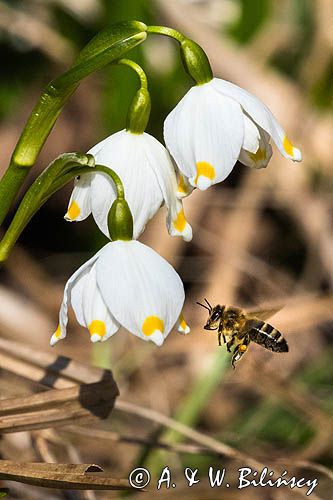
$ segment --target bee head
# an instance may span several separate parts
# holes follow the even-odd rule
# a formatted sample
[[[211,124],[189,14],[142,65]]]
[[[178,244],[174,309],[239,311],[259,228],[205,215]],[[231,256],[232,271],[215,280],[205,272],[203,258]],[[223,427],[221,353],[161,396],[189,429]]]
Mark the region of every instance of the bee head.
[[[209,311],[209,317],[204,328],[204,329],[209,330],[215,330],[218,328],[220,320],[223,314],[224,308],[224,306],[216,305],[218,306],[212,307],[210,304],[207,300],[208,299],[204,299],[207,305],[202,304],[198,302],[196,303],[199,305],[203,307]]]
[[[217,305],[211,309],[210,314],[205,326],[204,325],[204,329],[209,330],[214,330],[218,329],[221,318],[223,314],[224,308],[224,306]]]

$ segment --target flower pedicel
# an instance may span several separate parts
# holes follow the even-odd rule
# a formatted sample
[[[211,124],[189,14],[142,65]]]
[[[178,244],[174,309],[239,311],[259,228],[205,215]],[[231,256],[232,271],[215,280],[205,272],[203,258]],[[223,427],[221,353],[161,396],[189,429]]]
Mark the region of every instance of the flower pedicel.
[[[111,167],[122,179],[126,193],[126,198],[134,218],[134,238],[137,239],[143,231],[147,223],[165,202],[168,211],[167,220],[168,231],[173,236],[182,236],[185,241],[190,241],[192,237],[192,229],[185,217],[182,203],[177,197],[177,181],[173,164],[168,152],[160,142],[147,133],[135,134],[127,130],[123,130],[108,137],[88,151],[95,157],[96,162]],[[99,228],[105,235],[109,236],[107,222],[108,212],[116,196],[115,188],[109,177],[102,173],[94,173],[82,176],[76,181],[65,218],[69,221],[80,221],[92,214]]]

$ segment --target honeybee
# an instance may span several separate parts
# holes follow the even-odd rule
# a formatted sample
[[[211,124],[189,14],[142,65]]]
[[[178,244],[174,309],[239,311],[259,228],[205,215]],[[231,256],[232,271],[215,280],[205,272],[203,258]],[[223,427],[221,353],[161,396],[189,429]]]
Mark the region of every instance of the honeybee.
[[[235,368],[235,364],[239,361],[248,349],[249,344],[252,341],[269,350],[275,352],[288,352],[288,345],[282,334],[265,320],[274,315],[280,308],[270,309],[265,309],[247,312],[237,307],[222,305],[211,306],[207,299],[204,299],[207,305],[198,302],[196,303],[209,311],[209,316],[204,328],[206,330],[218,330],[218,342],[220,347],[222,345],[221,341],[222,337],[226,346],[229,353],[231,349],[234,345],[232,360],[232,367]]]

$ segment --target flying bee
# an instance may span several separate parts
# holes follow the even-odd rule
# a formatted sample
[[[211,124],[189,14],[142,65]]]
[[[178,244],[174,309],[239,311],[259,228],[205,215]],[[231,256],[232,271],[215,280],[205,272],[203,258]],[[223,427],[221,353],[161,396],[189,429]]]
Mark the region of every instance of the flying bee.
[[[231,352],[231,349],[234,345],[232,360],[232,365],[235,369],[235,364],[239,361],[248,349],[249,344],[252,341],[269,350],[275,352],[288,352],[288,345],[282,334],[265,320],[274,315],[280,308],[270,309],[265,309],[247,312],[239,308],[230,306],[222,305],[211,306],[207,299],[205,299],[206,305],[198,302],[196,303],[209,311],[209,316],[204,328],[206,330],[217,330],[219,347],[222,345],[221,338],[226,345],[228,352]]]

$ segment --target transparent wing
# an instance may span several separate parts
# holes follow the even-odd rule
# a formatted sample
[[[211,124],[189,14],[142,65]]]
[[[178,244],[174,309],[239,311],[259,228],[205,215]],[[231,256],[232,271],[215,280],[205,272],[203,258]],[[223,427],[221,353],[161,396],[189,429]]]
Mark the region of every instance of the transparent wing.
[[[285,306],[278,306],[280,307],[264,308],[254,310],[246,311],[246,315],[248,319],[254,319],[256,318],[262,320],[266,320],[274,315],[284,307]]]

